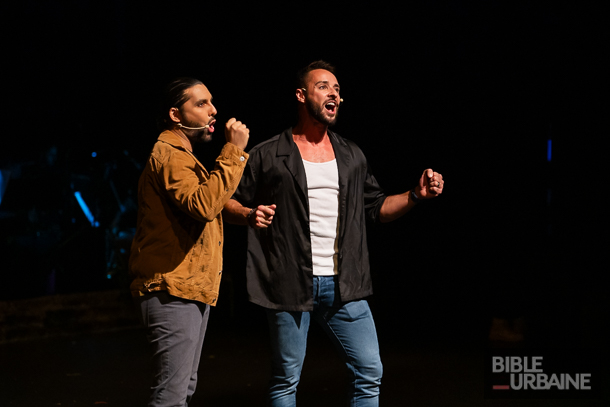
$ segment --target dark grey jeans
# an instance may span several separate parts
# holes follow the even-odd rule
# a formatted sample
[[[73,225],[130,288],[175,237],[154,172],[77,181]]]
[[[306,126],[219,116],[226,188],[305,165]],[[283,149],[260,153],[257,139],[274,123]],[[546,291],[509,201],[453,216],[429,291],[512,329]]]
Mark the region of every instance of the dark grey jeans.
[[[164,291],[136,298],[135,302],[140,312],[143,323],[147,330],[147,338],[152,347],[153,377],[149,407],[168,407],[187,406],[195,390],[197,382],[197,372],[201,354],[201,350],[209,317],[209,305],[172,296]]]

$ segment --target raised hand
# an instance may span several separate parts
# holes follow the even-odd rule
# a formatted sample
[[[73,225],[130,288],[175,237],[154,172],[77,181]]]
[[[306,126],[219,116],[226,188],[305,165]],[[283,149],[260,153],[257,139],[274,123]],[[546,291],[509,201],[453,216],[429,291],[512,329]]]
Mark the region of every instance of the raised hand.
[[[241,122],[236,120],[235,118],[230,118],[227,122],[225,126],[225,137],[227,142],[235,145],[241,149],[244,150],[248,142],[249,136],[249,130],[246,125]]]
[[[439,195],[443,192],[444,183],[442,175],[439,173],[435,172],[431,169],[426,169],[423,173],[419,181],[419,185],[416,187],[415,192],[418,197],[422,199],[427,199],[435,197]]]

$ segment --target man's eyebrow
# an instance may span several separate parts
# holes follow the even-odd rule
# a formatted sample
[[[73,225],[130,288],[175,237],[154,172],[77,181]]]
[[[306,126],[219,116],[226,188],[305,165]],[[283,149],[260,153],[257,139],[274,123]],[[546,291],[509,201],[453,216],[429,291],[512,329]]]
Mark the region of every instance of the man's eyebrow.
[[[321,83],[327,84],[328,86],[329,82],[330,81],[325,80],[323,81],[319,81],[315,83],[316,86]],[[340,85],[338,84],[336,84],[333,86],[340,87]]]
[[[195,104],[198,104],[211,102],[212,98],[208,99],[201,99],[197,100]]]

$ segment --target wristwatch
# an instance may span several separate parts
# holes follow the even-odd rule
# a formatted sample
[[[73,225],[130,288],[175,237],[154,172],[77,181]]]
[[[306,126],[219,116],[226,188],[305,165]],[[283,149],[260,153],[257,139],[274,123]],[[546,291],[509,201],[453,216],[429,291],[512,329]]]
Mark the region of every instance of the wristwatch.
[[[418,203],[422,200],[416,195],[414,188],[410,192],[410,197],[413,202],[417,204]]]
[[[249,220],[253,213],[255,213],[255,212],[257,208],[255,207],[256,208],[252,208],[246,218],[247,220],[247,224],[250,225]]]

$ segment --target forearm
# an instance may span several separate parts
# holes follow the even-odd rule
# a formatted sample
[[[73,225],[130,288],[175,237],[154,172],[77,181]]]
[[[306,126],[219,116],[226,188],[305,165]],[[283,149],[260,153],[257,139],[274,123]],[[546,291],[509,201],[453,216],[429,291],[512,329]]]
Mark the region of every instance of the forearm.
[[[412,209],[417,203],[411,198],[410,191],[404,192],[406,193],[396,195],[388,196],[380,209],[379,216],[379,221],[384,223],[392,221],[402,216]]]
[[[226,202],[230,199],[239,183],[248,158],[246,153],[227,143],[216,160],[215,167],[207,177],[195,170],[197,166],[194,158],[186,152],[180,151],[173,152],[165,163],[158,163],[158,177],[168,195],[181,210],[197,220],[204,222],[212,221],[220,213]]]
[[[248,216],[251,212],[251,208],[244,207],[244,206],[234,199],[230,199],[225,205],[222,212],[223,216],[223,220],[228,223],[240,225],[248,225]]]

